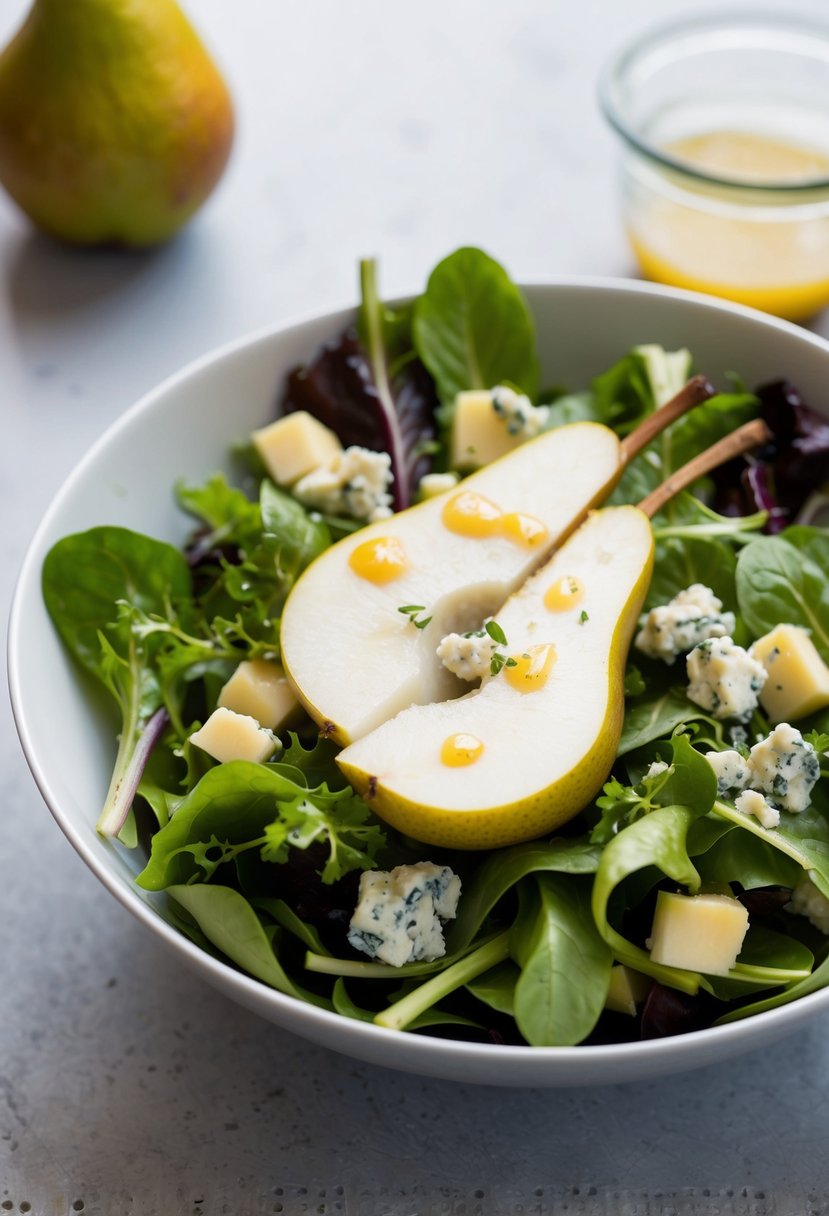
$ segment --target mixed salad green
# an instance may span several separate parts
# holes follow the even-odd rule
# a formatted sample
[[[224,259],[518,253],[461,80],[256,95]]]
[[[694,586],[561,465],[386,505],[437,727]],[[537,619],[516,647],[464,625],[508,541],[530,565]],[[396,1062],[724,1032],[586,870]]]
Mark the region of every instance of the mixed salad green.
[[[361,525],[356,519],[314,512],[267,479],[251,448],[242,453],[237,486],[215,472],[201,486],[177,486],[177,503],[195,522],[186,550],[118,527],[100,527],[60,540],[45,560],[42,589],[54,623],[75,659],[109,691],[119,714],[117,759],[99,830],[145,855],[138,885],[168,894],[171,920],[200,947],[298,1000],[381,1025],[497,1043],[571,1045],[673,1034],[739,1018],[795,999],[829,982],[829,937],[809,917],[792,911],[791,893],[809,879],[817,897],[829,897],[829,710],[796,723],[821,763],[808,808],[768,829],[721,794],[706,752],[747,749],[772,730],[759,707],[747,721],[721,720],[688,699],[683,662],[670,666],[633,650],[626,674],[626,715],[618,756],[600,797],[554,837],[484,853],[451,852],[420,844],[382,824],[346,783],[335,762],[337,747],[302,719],[269,761],[216,763],[189,739],[215,707],[219,691],[242,659],[279,660],[279,615],[298,574],[333,542]],[[288,376],[280,408],[308,410],[348,443],[390,453],[393,509],[414,503],[424,474],[448,469],[453,404],[459,391],[505,384],[548,407],[546,428],[592,418],[628,435],[689,374],[688,354],[638,347],[577,393],[540,385],[533,318],[520,292],[501,267],[478,249],[461,249],[441,262],[414,303],[391,310],[379,300],[373,263],[364,264],[359,321]],[[829,662],[829,532],[799,521],[829,477],[829,426],[785,384],[750,391],[737,382],[680,420],[627,468],[610,501],[638,502],[684,462],[756,415],[772,420],[775,438],[763,452],[741,459],[670,503],[654,520],[657,559],[646,608],[664,604],[696,582],[710,588],[736,618],[734,640],[747,645],[782,621],[806,628],[823,660]],[[452,868],[463,884],[457,915],[446,927],[446,955],[397,967],[367,959],[347,942],[361,872],[425,861]],[[647,945],[658,891],[727,892],[749,909],[749,928],[737,963],[727,975],[708,975],[652,961]],[[647,981],[634,1015],[606,1008],[612,968],[623,963]]]

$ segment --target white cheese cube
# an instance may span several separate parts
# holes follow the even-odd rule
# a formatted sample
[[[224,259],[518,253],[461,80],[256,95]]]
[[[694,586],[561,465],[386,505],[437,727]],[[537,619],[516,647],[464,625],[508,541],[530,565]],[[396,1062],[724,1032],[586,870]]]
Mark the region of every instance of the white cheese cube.
[[[525,441],[540,433],[547,421],[549,410],[547,406],[534,407],[528,398],[505,386],[496,386],[489,390],[471,390],[456,394],[451,439],[451,464],[457,469],[469,469],[481,467],[506,454]]]
[[[736,750],[727,750],[719,752],[713,751],[706,753],[705,757],[717,777],[717,797],[722,797],[732,790],[743,790],[749,783],[750,773],[747,761]]]
[[[731,636],[735,627],[735,618],[732,612],[722,612],[722,603],[706,585],[693,584],[677,594],[668,604],[655,607],[641,618],[639,631],[634,644],[643,654],[671,665],[680,654],[687,652],[707,639]]]
[[[228,708],[220,707],[213,712],[201,728],[189,736],[189,741],[221,763],[239,760],[263,762],[274,752],[277,742],[269,732],[261,727],[255,718],[234,712]]]
[[[650,988],[651,979],[624,965],[618,964],[611,968],[610,983],[605,1003],[606,1008],[613,1011],[635,1016],[638,1004],[645,1000]]]
[[[807,631],[801,627],[783,623],[756,641],[749,651],[753,657],[764,664],[769,677],[760,695],[760,703],[773,724],[801,718],[829,705],[829,668],[820,656]]]
[[[361,874],[358,903],[350,922],[348,940],[354,948],[389,965],[398,967],[413,961],[432,961],[446,954],[441,920],[455,918],[460,891],[460,880],[451,869],[426,862],[413,865],[399,866],[389,872],[367,871]]]
[[[814,748],[804,740],[800,732],[788,723],[779,723],[768,737],[751,748],[748,761],[751,788],[761,792],[778,807],[794,813],[802,812],[810,806],[811,792],[820,775],[820,762]]]
[[[660,964],[715,975],[726,975],[736,963],[748,926],[748,912],[739,901],[728,896],[713,894],[689,896],[661,891],[658,894],[649,946],[651,959]]]
[[[717,719],[746,718],[757,708],[759,694],[767,678],[766,669],[744,649],[736,645],[730,637],[707,639],[693,649],[686,660],[689,683],[687,694],[690,699]]]
[[[755,790],[744,790],[735,800],[736,809],[743,813],[754,816],[765,829],[773,829],[779,827],[780,817],[780,811],[769,803],[762,793]]]
[[[217,702],[219,706],[256,719],[259,724],[271,731],[279,731],[298,710],[299,703],[282,669],[278,664],[265,660],[243,660],[221,690]]]
[[[435,497],[452,489],[456,486],[459,480],[458,474],[453,472],[428,473],[422,477],[418,485],[419,498],[423,500]]]
[[[342,450],[342,445],[335,434],[307,412],[299,411],[287,415],[265,427],[254,431],[252,437],[254,445],[270,476],[279,486],[289,486],[313,470],[334,460]]]

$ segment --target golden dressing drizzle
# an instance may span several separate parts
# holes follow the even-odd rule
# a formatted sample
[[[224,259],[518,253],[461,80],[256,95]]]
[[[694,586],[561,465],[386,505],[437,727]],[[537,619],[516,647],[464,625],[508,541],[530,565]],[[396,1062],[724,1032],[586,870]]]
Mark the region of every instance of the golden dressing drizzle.
[[[565,576],[558,580],[549,587],[544,596],[544,605],[550,612],[561,612],[575,607],[581,603],[584,597],[585,591],[584,585],[581,580],[573,576]]]
[[[387,536],[364,542],[356,546],[349,555],[348,561],[351,568],[359,577],[376,584],[386,584],[397,578],[407,570],[409,564],[403,544],[397,537]]]
[[[511,541],[524,547],[531,549],[543,544],[549,534],[545,525],[539,520],[527,514],[519,512],[502,515],[500,530],[502,535]]]
[[[443,523],[451,531],[463,536],[479,538],[495,535],[499,529],[501,514],[500,508],[488,499],[471,491],[465,491],[454,496],[445,504],[442,514]]]
[[[546,684],[557,657],[555,645],[551,643],[544,643],[529,648],[525,651],[511,656],[514,661],[514,666],[507,665],[503,669],[504,677],[510,685],[522,693],[531,693],[540,690]]]
[[[450,767],[461,767],[470,765],[479,760],[484,750],[484,744],[474,736],[466,733],[458,733],[448,737],[442,745],[440,755],[443,764]]]

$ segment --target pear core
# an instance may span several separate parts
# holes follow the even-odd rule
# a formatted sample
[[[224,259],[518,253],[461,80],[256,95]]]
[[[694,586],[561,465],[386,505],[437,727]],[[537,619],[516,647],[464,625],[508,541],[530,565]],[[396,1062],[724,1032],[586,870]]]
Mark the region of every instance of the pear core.
[[[500,675],[486,678],[480,688],[456,700],[411,706],[341,752],[337,759],[346,777],[381,818],[422,842],[452,848],[487,849],[532,839],[556,829],[580,810],[602,786],[616,754],[623,720],[623,674],[628,650],[652,573],[653,537],[649,520],[635,506],[607,508],[592,514],[540,571],[528,580],[497,612],[512,654],[547,644],[555,647],[555,662],[542,686],[528,696]],[[549,585],[564,576],[578,578],[584,588],[585,611],[549,613],[543,602]],[[475,764],[455,770],[440,762],[441,747],[448,736],[470,734],[483,745]]]
[[[620,442],[611,430],[595,423],[576,423],[538,436],[466,479],[461,490],[433,498],[343,539],[320,556],[299,579],[285,605],[281,625],[281,658],[297,696],[327,736],[344,745],[359,739],[411,705],[445,701],[466,691],[435,657],[440,640],[450,633],[478,629],[549,555],[555,543],[581,521],[588,510],[611,490],[623,468]],[[361,577],[353,568],[355,552],[382,540],[394,540],[405,554],[405,569],[386,584]],[[445,524],[444,511],[461,495],[469,505],[477,498],[492,503],[494,526],[474,535],[461,534]],[[529,518],[545,530],[540,543],[534,526],[535,544],[517,543],[511,529],[501,530],[499,519],[516,515]],[[429,623],[419,629],[399,608],[420,604]]]

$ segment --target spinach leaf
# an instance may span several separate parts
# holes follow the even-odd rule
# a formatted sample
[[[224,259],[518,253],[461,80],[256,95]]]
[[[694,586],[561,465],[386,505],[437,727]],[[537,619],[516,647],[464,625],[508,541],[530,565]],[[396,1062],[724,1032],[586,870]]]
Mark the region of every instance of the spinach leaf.
[[[599,934],[591,912],[590,886],[583,878],[561,875],[536,875],[533,881],[535,898],[529,908],[525,899],[510,936],[510,952],[522,971],[514,990],[514,1016],[521,1033],[531,1046],[569,1046],[581,1042],[593,1029],[604,1007],[613,959],[612,951]]]
[[[426,289],[415,305],[413,328],[414,345],[420,358],[434,379],[442,402],[450,407],[458,392],[471,389],[487,389],[507,382],[534,399],[538,386],[538,367],[534,321],[521,292],[498,263],[478,248],[465,247],[457,250],[437,265],[430,276]]]
[[[136,880],[145,889],[160,890],[176,884],[208,880],[217,868],[249,849],[258,849],[266,861],[284,862],[291,847],[305,849],[317,841],[325,845],[328,854],[321,877],[327,884],[356,868],[368,868],[385,838],[365,804],[348,789],[331,792],[324,784],[312,791],[296,782],[297,770],[290,766],[284,773],[279,764],[263,765],[245,761],[234,761],[211,768],[181,802],[169,823],[153,836],[149,861]]]
[[[824,661],[829,661],[829,583],[826,578],[826,570],[813,557],[824,554],[824,545],[816,539],[804,544],[803,535],[812,529],[793,529],[798,546],[781,537],[762,537],[751,542],[740,552],[737,563],[736,582],[740,611],[752,636],[759,637],[783,621],[809,629],[815,645]]]
[[[529,874],[540,871],[552,871],[577,874],[593,874],[598,867],[601,849],[586,839],[561,837],[546,841],[534,841],[491,853],[477,869],[465,885],[457,917],[446,929],[447,952],[454,954],[464,949],[475,937],[489,913],[508,890]]]
[[[169,888],[168,894],[189,913],[207,939],[243,970],[283,993],[325,1008],[330,1008],[329,1002],[294,985],[278,961],[262,924],[248,901],[234,889],[216,885],[195,884],[191,885],[175,885]]]
[[[465,986],[474,997],[498,1012],[514,1017],[515,987],[521,973],[516,964],[511,960],[506,960],[491,970],[477,977]]]
[[[687,846],[688,831],[699,814],[688,806],[669,806],[653,812],[627,827],[611,840],[605,847],[593,887],[592,906],[596,926],[618,961],[655,978],[665,985],[693,994],[698,990],[700,978],[695,972],[665,966],[652,962],[647,952],[627,940],[609,924],[608,908],[611,897],[625,878],[649,867],[656,867],[663,874],[696,894],[700,885],[700,877],[689,856]]]
[[[717,738],[722,736],[722,724],[711,718],[701,709],[689,701],[683,687],[676,686],[651,696],[633,699],[627,703],[624,724],[618,751],[620,756],[668,735],[679,726],[697,720],[710,723]]]
[[[695,863],[703,882],[707,884],[728,884],[738,881],[746,891],[767,886],[793,887],[803,876],[802,868],[796,861],[753,834],[735,827],[723,835],[701,856],[695,856]],[[689,852],[691,836],[689,832]]]
[[[801,813],[782,815],[780,825],[774,829],[766,829],[752,816],[746,815],[731,804],[720,800],[715,801],[713,810],[715,814],[737,825],[789,858],[806,871],[824,895],[829,899],[829,826],[827,800],[817,786],[813,798],[812,805]]]
[[[737,606],[736,581],[736,555],[729,545],[716,539],[688,538],[657,540],[654,572],[646,603],[646,609],[666,604],[682,590],[697,582],[711,588],[727,610],[735,610]]]
[[[132,627],[131,609],[176,620],[191,592],[190,572],[182,555],[174,547],[120,527],[99,527],[63,538],[50,550],[43,565],[42,586],[45,604],[61,637],[75,658],[106,687],[117,703],[121,719],[118,750],[109,790],[96,829],[105,836],[116,836],[124,827],[145,762],[168,720],[154,663],[161,642],[153,638],[137,638]]]

